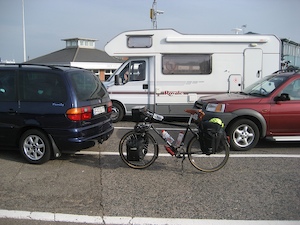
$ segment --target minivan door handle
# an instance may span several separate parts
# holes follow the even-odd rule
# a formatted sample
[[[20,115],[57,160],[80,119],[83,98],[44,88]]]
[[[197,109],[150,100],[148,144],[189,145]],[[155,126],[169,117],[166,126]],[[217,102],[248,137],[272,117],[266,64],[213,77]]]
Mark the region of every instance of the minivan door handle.
[[[13,109],[9,109],[8,112],[9,115],[15,115],[17,112]]]
[[[148,84],[143,84],[143,89],[148,89]]]

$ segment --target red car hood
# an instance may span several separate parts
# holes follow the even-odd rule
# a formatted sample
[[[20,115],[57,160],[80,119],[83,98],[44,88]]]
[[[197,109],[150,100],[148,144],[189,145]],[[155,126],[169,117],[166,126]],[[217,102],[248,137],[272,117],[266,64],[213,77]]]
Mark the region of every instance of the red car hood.
[[[206,96],[200,98],[199,100],[201,100],[205,102],[220,102],[233,103],[236,101],[240,101],[252,103],[260,102],[262,98],[263,97],[259,97],[248,95],[237,93],[225,93],[227,94],[222,94]]]

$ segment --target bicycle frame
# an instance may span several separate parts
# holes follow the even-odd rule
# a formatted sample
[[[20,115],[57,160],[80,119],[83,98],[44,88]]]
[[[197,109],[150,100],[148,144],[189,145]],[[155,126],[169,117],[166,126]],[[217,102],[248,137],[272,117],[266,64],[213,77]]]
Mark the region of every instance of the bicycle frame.
[[[180,124],[171,122],[163,121],[164,120],[155,122],[157,123],[164,124],[173,126],[178,127],[185,128],[184,133],[181,144],[179,146],[175,146],[170,143],[164,139],[160,131],[155,127],[151,121],[147,121],[139,122],[136,123],[135,128],[139,126],[140,128],[142,125],[142,129],[144,133],[148,132],[148,129],[150,129],[154,131],[167,145],[177,152],[178,150],[179,149],[183,147],[186,139],[187,134],[190,132],[198,139],[199,137],[198,132],[192,130],[191,126],[193,119],[197,119],[195,118],[195,114],[191,114],[187,123],[188,124]],[[183,150],[185,151],[180,152],[180,155],[176,155],[177,157],[181,155],[186,155],[187,153],[185,149]],[[147,127],[148,128],[144,129],[143,128]]]

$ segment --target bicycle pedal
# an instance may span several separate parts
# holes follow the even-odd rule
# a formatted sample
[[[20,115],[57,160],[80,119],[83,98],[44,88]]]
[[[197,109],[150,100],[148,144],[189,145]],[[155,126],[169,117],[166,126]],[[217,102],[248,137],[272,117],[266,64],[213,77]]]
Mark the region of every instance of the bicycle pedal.
[[[177,158],[183,158],[182,154],[178,153],[176,153],[175,156]]]

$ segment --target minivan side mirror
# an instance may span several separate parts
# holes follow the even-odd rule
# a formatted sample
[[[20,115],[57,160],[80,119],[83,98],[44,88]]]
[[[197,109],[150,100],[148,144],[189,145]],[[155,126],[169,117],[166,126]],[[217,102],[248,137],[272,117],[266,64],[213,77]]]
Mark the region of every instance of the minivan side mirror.
[[[285,93],[283,93],[279,96],[276,96],[274,99],[274,101],[277,101],[275,102],[280,101],[289,101],[290,99],[290,98],[289,94]]]
[[[115,85],[120,85],[120,80],[119,75],[115,74],[114,79],[115,83],[114,81]]]

